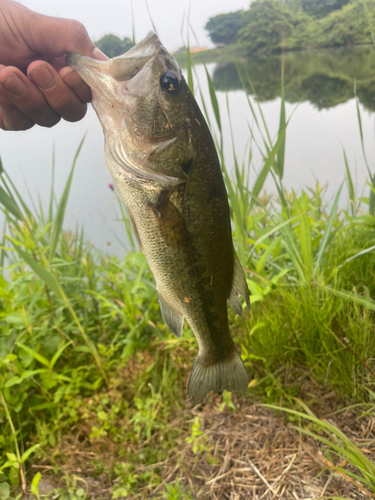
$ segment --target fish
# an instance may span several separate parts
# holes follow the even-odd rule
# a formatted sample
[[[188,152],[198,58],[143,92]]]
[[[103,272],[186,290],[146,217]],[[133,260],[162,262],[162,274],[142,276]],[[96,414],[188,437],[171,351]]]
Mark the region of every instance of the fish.
[[[233,246],[228,199],[218,156],[209,128],[176,60],[164,47],[155,33],[151,32],[143,40],[123,55],[104,61],[99,61],[73,53],[67,54],[67,62],[92,89],[92,103],[103,129],[105,140],[105,159],[127,211],[140,245],[155,279],[162,318],[167,326],[177,337],[181,339],[185,319],[193,332],[199,347],[199,353],[194,362],[188,384],[188,396],[194,405],[202,403],[210,391],[220,392],[224,390],[234,392],[247,391],[249,377],[238,350],[230,336],[227,301],[238,316],[242,314],[241,296],[250,309],[249,292],[244,272]]]

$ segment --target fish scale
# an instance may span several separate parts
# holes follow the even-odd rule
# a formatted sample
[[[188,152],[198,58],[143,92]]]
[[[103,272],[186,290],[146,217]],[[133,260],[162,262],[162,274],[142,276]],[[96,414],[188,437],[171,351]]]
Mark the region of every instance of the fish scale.
[[[188,394],[195,404],[201,403],[209,391],[243,391],[247,389],[249,379],[239,353],[231,338],[228,321],[227,300],[238,315],[242,312],[240,294],[250,308],[249,293],[244,274],[233,247],[228,200],[218,157],[209,129],[199,108],[184,79],[176,61],[164,48],[155,34],[151,32],[145,39],[123,56],[103,62],[73,54],[68,55],[68,62],[92,88],[93,106],[98,115],[104,131],[106,160],[155,279],[163,319],[172,332],[181,337],[185,318],[196,337],[200,351],[194,362],[188,388]]]

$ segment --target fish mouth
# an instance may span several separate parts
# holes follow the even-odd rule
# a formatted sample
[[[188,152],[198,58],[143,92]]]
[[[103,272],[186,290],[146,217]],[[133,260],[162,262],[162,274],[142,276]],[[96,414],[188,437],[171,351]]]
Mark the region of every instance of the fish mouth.
[[[155,33],[151,31],[144,39],[123,55],[104,61],[97,60],[71,52],[67,54],[66,61],[93,90],[93,99],[92,104],[97,113],[106,137],[106,145],[117,162],[117,173],[135,179],[167,185],[175,185],[183,182],[181,179],[156,173],[149,170],[143,165],[138,165],[132,161],[120,141],[115,139],[113,131],[121,129],[124,115],[124,105],[118,99],[128,96],[141,97],[154,92],[155,82],[152,73],[152,63],[157,56],[165,67],[168,59],[178,68],[177,64],[163,46]],[[176,140],[175,134],[164,137],[149,137],[150,143],[145,150],[145,154],[152,155],[161,152]],[[133,117],[128,116],[126,121],[131,122]]]
[[[166,52],[160,41],[155,33],[150,31],[144,40],[140,42],[123,55],[104,61],[100,61],[92,58],[71,52],[67,54],[66,59],[67,64],[73,68],[91,88],[99,92],[104,85],[107,91],[114,89],[116,82],[129,82],[141,72],[149,62],[157,56],[161,51]],[[128,88],[126,93],[131,93]],[[110,82],[112,78],[115,82]]]

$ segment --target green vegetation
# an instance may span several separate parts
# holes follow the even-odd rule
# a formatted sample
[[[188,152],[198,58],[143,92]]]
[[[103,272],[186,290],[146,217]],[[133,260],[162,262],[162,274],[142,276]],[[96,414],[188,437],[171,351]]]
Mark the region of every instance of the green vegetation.
[[[112,34],[106,34],[102,38],[95,42],[95,45],[104,53],[110,58],[112,58],[123,54],[129,50],[134,45],[132,41],[127,37],[121,39],[117,36]]]
[[[239,52],[236,45],[229,45],[227,46],[218,48],[210,49],[203,51],[189,53],[190,62],[194,64],[214,62],[218,63],[222,63],[233,62],[238,56],[242,52]],[[177,52],[173,54],[182,69],[186,69],[188,66],[188,57],[186,48],[184,48],[184,52]]]
[[[216,44],[231,44],[236,42],[237,40],[239,30],[243,27],[243,10],[238,11],[226,14],[221,14],[209,19],[205,27],[212,41]]]
[[[0,497],[9,500],[29,489],[38,497],[43,481],[51,480],[50,498],[69,500],[90,498],[89,479],[101,479],[110,485],[103,494],[95,489],[95,498],[151,498],[182,499],[197,498],[201,487],[208,494],[210,485],[198,483],[202,472],[209,470],[219,477],[232,467],[227,443],[220,456],[209,432],[210,414],[185,404],[186,384],[198,346],[188,327],[179,341],[166,329],[160,314],[154,281],[144,256],[133,247],[123,261],[102,255],[85,242],[83,229],[70,233],[63,231],[64,217],[76,156],[61,199],[56,201],[52,182],[49,206],[45,209],[40,201],[29,206],[15,188],[0,163],[0,201],[6,220],[0,252],[0,330]],[[252,380],[245,395],[208,398],[207,406],[213,415],[232,422],[233,429],[240,421],[244,405],[256,400],[272,405],[278,412],[282,405],[297,429],[298,454],[304,433],[313,439],[330,471],[344,475],[357,492],[375,494],[375,469],[362,439],[360,447],[332,423],[316,417],[311,411],[320,394],[334,393],[335,410],[347,406],[360,408],[350,424],[375,410],[375,321],[375,227],[374,204],[375,180],[369,169],[369,196],[358,198],[343,150],[343,176],[346,180],[333,200],[324,200],[324,190],[320,186],[297,193],[284,190],[285,152],[288,124],[285,115],[285,86],[282,78],[279,130],[276,139],[272,139],[260,107],[248,100],[262,142],[253,145],[261,150],[263,161],[253,179],[252,149],[241,162],[234,152],[232,165],[225,165],[220,125],[225,113],[219,109],[210,76],[207,72],[212,106],[219,134],[215,137],[229,194],[236,249],[246,271],[253,309],[239,318],[230,312],[231,330]],[[277,198],[262,194],[265,181],[271,175],[279,192]],[[345,196],[348,200],[346,211],[338,212],[338,201]],[[246,475],[253,466],[246,454]],[[273,448],[265,441],[263,449]],[[230,121],[229,106],[225,118]]]
[[[285,0],[285,2],[292,10],[296,10],[300,9],[309,15],[316,18],[321,18],[336,10],[340,9],[344,6],[349,3],[349,0]]]
[[[230,35],[231,40],[235,41],[239,49],[245,50],[248,54],[260,56],[266,54],[288,50],[295,50],[328,47],[348,46],[371,43],[372,35],[363,5],[363,0],[317,0],[313,1],[301,0],[256,0],[250,4],[249,10],[242,12],[242,20],[238,19],[234,26],[238,26],[238,31]],[[221,32],[227,33],[227,22],[234,13],[220,15],[210,19],[206,27],[213,42],[218,38]],[[375,4],[374,0],[368,0],[367,5],[369,20],[375,20]]]
[[[278,0],[269,0],[265,1],[257,0],[251,3],[251,7],[244,16],[244,26],[238,34],[238,41],[240,46],[246,49],[249,54],[261,54],[276,51],[280,51],[286,47],[287,39],[291,36],[293,31],[294,17],[292,13],[282,1]]]

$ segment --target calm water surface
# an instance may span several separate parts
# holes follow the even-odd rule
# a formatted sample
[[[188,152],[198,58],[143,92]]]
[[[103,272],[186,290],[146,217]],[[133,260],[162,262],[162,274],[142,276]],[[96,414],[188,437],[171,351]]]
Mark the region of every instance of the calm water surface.
[[[287,55],[284,62],[286,107],[287,118],[293,113],[287,132],[284,185],[288,188],[298,190],[307,186],[312,188],[317,182],[328,185],[326,196],[327,203],[333,197],[345,177],[345,171],[342,148],[345,147],[359,195],[364,190],[367,173],[361,148],[354,93],[354,80],[361,111],[367,158],[371,169],[375,170],[374,116],[375,106],[375,54],[373,50],[366,48],[350,51],[325,51]],[[78,161],[66,214],[65,227],[73,230],[77,223],[84,226],[86,237],[97,248],[121,256],[125,253],[126,240],[125,232],[117,220],[119,212],[114,195],[108,187],[111,179],[104,162],[104,141],[101,127],[91,107],[83,121],[74,124],[62,122],[52,129],[35,128],[21,133],[7,133],[0,130],[0,153],[4,166],[26,199],[37,199],[38,194],[46,207],[49,199],[53,145],[56,156],[55,188],[57,197],[61,195],[73,158],[80,141],[87,131],[87,136]],[[207,65],[215,86],[220,107],[224,134],[225,160],[229,170],[233,165],[229,120],[226,110],[226,95],[227,91],[236,154],[242,159],[249,146],[249,126],[254,128],[254,122],[241,82],[243,82],[251,101],[256,107],[259,101],[272,137],[276,136],[279,123],[281,58],[271,57],[261,61],[251,60],[240,62],[240,77],[234,64],[220,64],[212,63]],[[262,165],[261,155],[253,145],[251,185]],[[195,67],[205,100],[209,101],[203,65]],[[267,192],[276,192],[271,178],[265,185]],[[341,206],[345,208],[347,195],[345,190],[342,195]],[[250,77],[253,89],[247,82]]]

